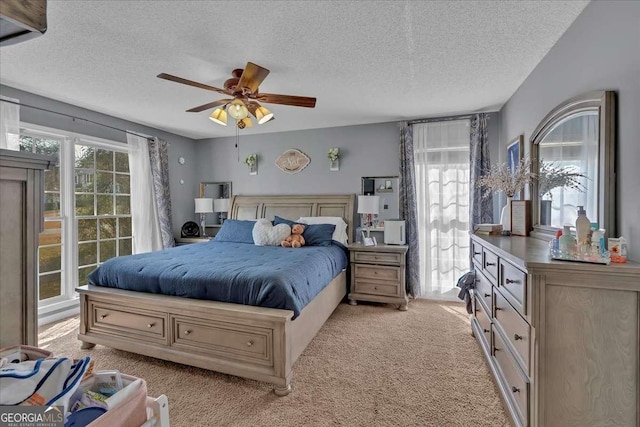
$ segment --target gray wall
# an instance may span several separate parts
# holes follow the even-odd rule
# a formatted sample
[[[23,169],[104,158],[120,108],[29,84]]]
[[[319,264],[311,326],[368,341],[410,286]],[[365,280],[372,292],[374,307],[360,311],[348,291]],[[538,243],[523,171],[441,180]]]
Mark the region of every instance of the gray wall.
[[[617,154],[617,221],[618,233],[629,240],[630,259],[640,262],[640,53],[640,1],[593,1],[584,10],[504,106],[501,111],[501,153],[503,158],[508,139],[523,132],[527,142],[532,132],[547,112],[566,99],[594,90],[616,90],[618,99]]]
[[[300,194],[361,193],[361,176],[397,176],[399,172],[399,129],[396,122],[306,130],[246,136],[239,135],[239,162],[235,147],[235,137],[207,139],[197,141],[197,168],[199,181],[232,181],[233,194]],[[274,163],[277,157],[288,148],[297,148],[311,157],[311,163],[302,172],[292,175],[281,172]],[[499,113],[490,113],[489,134],[492,157],[497,155],[499,140]],[[340,171],[330,172],[327,152],[330,147],[340,147]],[[252,176],[243,162],[248,154],[258,153],[258,175]]]
[[[193,198],[198,194],[199,178],[197,181],[194,166],[196,155],[194,140],[188,138],[169,133],[156,129],[64,103],[6,86],[0,84],[0,94],[6,96],[19,99],[21,103],[31,105],[74,116],[84,118],[121,129],[130,130],[161,138],[169,142],[169,169],[174,235],[179,237],[181,226],[185,221],[195,219]],[[126,133],[82,121],[22,106],[20,113],[21,121],[29,123],[115,141],[126,143]],[[185,165],[181,166],[178,162],[180,155],[186,159]],[[180,184],[180,179],[184,179],[184,184]]]
[[[235,137],[209,139],[197,141],[197,160],[196,167],[200,181],[232,181],[233,194],[330,194],[349,193],[360,194],[361,176],[384,176],[399,175],[399,130],[397,123],[388,123],[317,129],[245,136],[241,134],[239,140],[239,161],[235,146]],[[275,165],[276,158],[288,148],[297,148],[311,158],[311,163],[300,173],[291,175],[283,172]],[[340,171],[329,171],[329,162],[327,152],[330,147],[340,147]],[[253,153],[258,154],[258,175],[251,176],[244,162],[246,156]]]

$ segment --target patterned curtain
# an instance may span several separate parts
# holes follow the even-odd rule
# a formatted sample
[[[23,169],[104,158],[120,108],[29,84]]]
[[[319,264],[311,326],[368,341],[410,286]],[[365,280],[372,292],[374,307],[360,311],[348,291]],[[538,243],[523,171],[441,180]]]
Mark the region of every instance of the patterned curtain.
[[[406,284],[407,292],[414,297],[418,296],[420,288],[420,272],[417,213],[416,188],[414,158],[413,136],[412,127],[405,121],[399,123],[400,131],[400,172],[399,209],[400,217],[406,221],[406,241],[409,248],[406,257]]]
[[[470,210],[471,216],[469,224],[472,233],[476,225],[483,223],[493,223],[493,196],[483,198],[481,189],[476,184],[477,180],[488,172],[490,168],[488,130],[487,122],[489,117],[487,113],[480,113],[475,115],[471,120],[471,138],[470,161],[471,165],[470,176]]]
[[[149,155],[155,200],[160,227],[161,236],[163,248],[167,248],[175,246],[175,242],[172,229],[172,222],[171,203],[169,185],[168,146],[168,142],[155,138],[148,143]]]

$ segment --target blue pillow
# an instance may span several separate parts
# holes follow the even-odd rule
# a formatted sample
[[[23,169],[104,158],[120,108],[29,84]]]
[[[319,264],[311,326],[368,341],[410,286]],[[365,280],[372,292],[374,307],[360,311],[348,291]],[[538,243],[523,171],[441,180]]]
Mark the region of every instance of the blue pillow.
[[[304,226],[303,238],[305,239],[305,244],[309,246],[330,246],[332,243],[332,236],[336,226],[332,224],[304,224],[295,222],[290,220],[275,216],[273,223],[275,225],[283,223],[291,226],[294,224],[300,224]]]
[[[224,221],[222,226],[216,235],[213,241],[244,243],[254,244],[252,233],[255,221],[247,220],[240,220],[228,219]]]

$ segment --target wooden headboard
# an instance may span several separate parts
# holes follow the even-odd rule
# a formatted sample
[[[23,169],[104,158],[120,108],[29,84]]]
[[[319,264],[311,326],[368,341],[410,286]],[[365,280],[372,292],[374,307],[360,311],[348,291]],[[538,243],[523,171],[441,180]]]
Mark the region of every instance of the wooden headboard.
[[[353,242],[355,234],[354,222],[355,212],[355,194],[342,194],[340,195],[256,195],[252,196],[238,195],[232,197],[229,213],[230,218],[239,220],[248,219],[265,218],[273,220],[276,215],[294,221],[301,217],[324,216],[342,217],[348,225],[349,242]]]

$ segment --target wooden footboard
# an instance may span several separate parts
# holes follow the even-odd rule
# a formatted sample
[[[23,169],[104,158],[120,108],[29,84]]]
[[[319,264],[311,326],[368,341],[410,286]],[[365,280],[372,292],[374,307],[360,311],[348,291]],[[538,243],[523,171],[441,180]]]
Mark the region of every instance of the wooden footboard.
[[[285,395],[289,393],[293,365],[297,359],[346,294],[346,272],[342,271],[311,303],[304,308],[299,317],[292,321],[293,311],[200,300],[93,286],[79,287],[81,306],[81,321],[78,339],[83,341],[83,348],[90,348],[97,344],[184,364],[274,384],[276,394]]]

